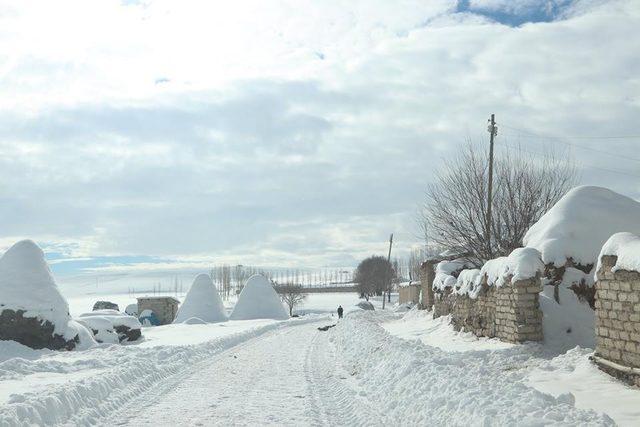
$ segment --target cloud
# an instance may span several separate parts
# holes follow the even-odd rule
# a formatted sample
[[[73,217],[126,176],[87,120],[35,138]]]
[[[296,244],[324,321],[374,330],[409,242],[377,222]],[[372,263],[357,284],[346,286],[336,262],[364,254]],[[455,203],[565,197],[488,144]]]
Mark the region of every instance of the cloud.
[[[283,1],[272,4],[245,1],[224,6],[207,2],[104,2],[94,11],[77,2],[50,9],[51,22],[39,20],[32,3],[2,5],[0,45],[0,89],[8,95],[0,99],[0,214],[4,227],[0,247],[21,236],[35,238],[52,252],[82,258],[146,256],[131,262],[115,258],[91,266],[96,271],[201,267],[222,262],[290,266],[349,266],[366,255],[383,252],[389,233],[396,232],[398,256],[417,244],[414,212],[435,172],[469,138],[481,143],[486,137],[486,117],[495,112],[499,123],[498,152],[518,143],[534,154],[566,142],[632,156],[638,140],[548,139],[535,135],[629,135],[638,134],[640,41],[633,37],[640,13],[632,2],[553,2],[552,16],[538,23],[529,19],[533,2],[468,2],[463,11],[457,1],[406,2],[306,2],[302,4]],[[607,186],[636,198],[640,197],[639,181],[605,169],[640,174],[638,163],[566,145],[583,168],[583,183]],[[491,18],[503,12],[529,22],[524,26]],[[78,29],[69,25],[82,17]],[[80,270],[87,264],[69,262]]]

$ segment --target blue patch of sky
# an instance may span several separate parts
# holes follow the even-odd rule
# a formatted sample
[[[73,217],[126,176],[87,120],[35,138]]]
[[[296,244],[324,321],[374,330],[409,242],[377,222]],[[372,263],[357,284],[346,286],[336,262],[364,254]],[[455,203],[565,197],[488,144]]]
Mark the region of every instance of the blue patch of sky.
[[[62,253],[45,253],[45,260],[54,262],[49,264],[51,269],[54,274],[65,275],[81,274],[84,270],[112,265],[134,265],[140,263],[156,263],[167,262],[167,259],[149,256],[135,256],[131,255],[119,256],[110,256],[83,258],[70,258]]]
[[[546,22],[552,22],[562,16],[575,2],[575,0],[550,0],[528,1],[504,1],[501,6],[482,6],[481,4],[475,5],[469,0],[458,0],[456,11],[460,13],[472,13],[483,16],[501,24],[516,27],[527,23]]]

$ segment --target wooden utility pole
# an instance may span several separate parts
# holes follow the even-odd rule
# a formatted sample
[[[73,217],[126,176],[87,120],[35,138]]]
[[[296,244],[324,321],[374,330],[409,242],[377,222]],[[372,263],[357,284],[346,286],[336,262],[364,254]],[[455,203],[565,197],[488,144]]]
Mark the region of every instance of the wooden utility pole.
[[[386,297],[387,295],[390,300],[391,275],[390,273],[389,278],[387,284],[387,288],[386,292],[383,292],[383,302],[382,309],[386,308],[385,307],[385,303]],[[387,260],[389,265],[390,265],[390,259],[393,241],[393,232],[390,236],[389,243],[388,256]]]
[[[494,139],[497,134],[497,127],[495,124],[495,114],[490,115],[488,130],[490,134],[490,144],[489,161],[488,182],[487,205],[487,212],[485,237],[487,245],[489,258],[492,258],[491,241],[492,208],[492,193],[493,177]]]

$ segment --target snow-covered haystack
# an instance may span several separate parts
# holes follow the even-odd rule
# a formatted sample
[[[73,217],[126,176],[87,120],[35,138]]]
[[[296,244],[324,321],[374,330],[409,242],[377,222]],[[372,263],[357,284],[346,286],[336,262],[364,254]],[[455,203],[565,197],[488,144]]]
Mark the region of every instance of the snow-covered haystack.
[[[87,347],[94,343],[90,332],[84,327],[71,319],[67,302],[60,293],[45,260],[43,251],[31,240],[23,240],[12,246],[0,259],[0,339],[16,341],[32,348],[66,349],[70,350],[79,347]]]
[[[261,275],[254,275],[248,279],[231,314],[230,319],[235,320],[260,319],[274,319],[281,320],[290,318],[286,310],[282,304],[279,297],[268,279]]]
[[[173,323],[182,323],[191,318],[197,318],[205,322],[210,323],[226,321],[227,318],[223,303],[214,284],[209,276],[205,274],[199,274],[195,279],[184,301],[180,307]]]
[[[640,234],[640,203],[632,199],[605,188],[593,186],[580,186],[571,190],[565,195],[535,224],[529,229],[523,240],[524,246],[536,248],[541,252],[543,262],[558,267],[574,265],[584,271],[595,265],[600,250],[609,237],[618,232],[629,232]]]
[[[107,309],[81,314],[77,320],[92,330],[96,339],[100,342],[111,342],[101,339],[102,336],[106,336],[113,332],[117,334],[118,342],[128,342],[138,340],[141,336],[141,324],[137,318],[115,310]]]

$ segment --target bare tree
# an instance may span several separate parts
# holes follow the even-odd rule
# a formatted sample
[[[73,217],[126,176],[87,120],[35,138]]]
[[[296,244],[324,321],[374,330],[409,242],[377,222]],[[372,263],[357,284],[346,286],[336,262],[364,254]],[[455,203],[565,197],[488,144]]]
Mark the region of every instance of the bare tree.
[[[372,256],[360,262],[354,274],[354,282],[358,283],[358,288],[361,298],[369,299],[370,295],[382,295],[382,292],[386,290],[391,280],[394,276],[394,272],[392,264],[386,258],[379,256]]]
[[[518,150],[505,152],[495,160],[494,173],[494,186],[492,204],[492,219],[490,227],[490,245],[485,237],[487,233],[486,216],[488,161],[486,152],[469,143],[458,157],[449,161],[436,175],[435,183],[428,186],[426,200],[419,218],[419,224],[431,243],[449,250],[466,254],[470,261],[479,265],[492,258],[509,254],[514,249],[521,246],[526,231],[566,193],[576,182],[576,168],[550,153],[539,159],[528,157]]]
[[[276,287],[276,289],[279,294],[282,301],[288,306],[289,310],[289,315],[292,316],[294,307],[300,304],[307,298],[307,294],[304,293],[304,289],[301,285],[292,283],[287,283]]]

